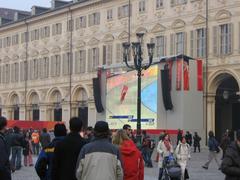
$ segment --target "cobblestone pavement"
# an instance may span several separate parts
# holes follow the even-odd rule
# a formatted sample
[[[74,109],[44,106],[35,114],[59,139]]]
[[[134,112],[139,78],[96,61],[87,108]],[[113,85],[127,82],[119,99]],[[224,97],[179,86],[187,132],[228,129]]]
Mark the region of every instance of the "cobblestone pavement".
[[[215,162],[211,163],[208,170],[205,170],[200,167],[207,161],[207,157],[208,155],[207,150],[205,150],[201,153],[192,153],[192,159],[190,160],[188,168],[190,177],[191,180],[224,180],[224,175],[219,171]],[[13,180],[40,180],[37,176],[33,167],[22,167],[22,169],[12,174]],[[145,168],[145,180],[157,180],[158,174],[158,170],[157,165],[158,164],[154,163],[154,168]],[[220,157],[222,155],[219,155],[219,159]],[[36,157],[33,159],[36,160]],[[155,155],[153,155],[154,159]]]

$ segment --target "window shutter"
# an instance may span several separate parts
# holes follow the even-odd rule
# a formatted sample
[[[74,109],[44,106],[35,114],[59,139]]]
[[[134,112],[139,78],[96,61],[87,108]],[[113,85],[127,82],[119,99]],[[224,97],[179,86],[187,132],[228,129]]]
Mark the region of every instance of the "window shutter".
[[[219,52],[219,26],[214,26],[213,29],[213,55],[218,56]]]
[[[196,31],[192,30],[190,33],[190,55],[191,57],[195,57],[195,51],[194,53],[195,49],[195,43],[196,45],[195,41],[196,42],[194,39],[196,39],[194,37],[195,33],[194,32]]]
[[[92,72],[92,49],[88,49],[88,72]]]
[[[97,25],[101,24],[100,23],[100,13],[97,13]]]
[[[62,69],[62,74],[65,75],[66,69],[67,68],[66,65],[66,54],[64,52],[63,56]]]
[[[183,54],[186,55],[187,55],[187,32],[183,32]]]
[[[99,66],[99,48],[96,48],[96,60],[94,70],[98,68],[97,67]]]
[[[107,52],[108,57],[107,60],[108,58],[107,64],[110,65],[112,64],[112,49],[113,45],[108,45],[108,54]]]
[[[76,18],[76,29],[77,31],[80,27],[80,17]]]
[[[45,73],[45,78],[48,78],[49,74],[49,57],[47,57],[45,62],[45,66],[46,70]]]
[[[53,24],[52,27],[52,34],[53,36],[56,35],[56,24]]]
[[[55,75],[55,63],[56,65],[55,60],[55,56],[51,56],[50,64],[51,68],[50,76],[51,75],[53,78]]]
[[[122,16],[122,7],[118,7],[118,18],[121,18]]]
[[[156,57],[157,57],[157,50],[156,46],[157,48],[156,43],[156,38],[151,38],[150,41],[150,43],[154,43],[155,45],[154,52],[153,56]]]
[[[121,61],[121,48],[122,44],[120,43],[119,42],[116,46],[116,63],[122,62]]]
[[[84,62],[81,63],[81,67],[82,71],[80,72],[84,73],[86,70],[86,50],[83,50],[82,53],[83,53],[82,56],[82,61]]]
[[[228,24],[229,28],[229,35],[228,33],[229,37],[229,42],[228,49],[228,53],[231,54],[233,53],[233,38],[234,36],[233,31],[234,27],[233,23],[229,23],[231,24]]]
[[[54,75],[56,76],[60,76],[61,72],[61,55],[55,55],[54,59],[55,59],[54,63],[55,69]]]
[[[170,55],[175,55],[175,43],[176,45],[175,40],[175,34],[171,34],[170,37]]]
[[[102,64],[105,65],[106,65],[106,60],[107,62],[106,58],[107,60],[107,55],[106,57],[107,51],[106,53],[107,49],[105,45],[103,47],[103,60]]]
[[[80,53],[81,52],[77,51],[75,53],[75,73],[80,73]]]
[[[164,36],[164,56],[168,55],[167,54],[167,38],[168,37]]]
[[[14,71],[14,64],[11,64],[11,82],[14,82],[15,81],[14,76],[15,78]]]
[[[83,23],[82,27],[85,28],[86,26],[86,21],[87,17],[85,15],[83,18],[83,22],[82,25]]]
[[[19,63],[16,63],[15,77],[15,81],[18,82],[19,80]],[[1,71],[0,70],[0,72],[1,72]]]

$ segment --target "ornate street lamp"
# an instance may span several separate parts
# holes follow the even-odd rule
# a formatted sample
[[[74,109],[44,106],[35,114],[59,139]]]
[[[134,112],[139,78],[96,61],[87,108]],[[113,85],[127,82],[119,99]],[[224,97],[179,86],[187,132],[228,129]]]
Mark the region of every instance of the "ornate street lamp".
[[[141,81],[142,71],[147,69],[151,66],[153,59],[153,53],[155,45],[154,43],[148,43],[147,46],[148,51],[149,61],[146,65],[145,63],[144,65],[142,56],[143,52],[142,49],[142,45],[144,33],[137,33],[138,42],[132,42],[132,44],[128,43],[123,43],[123,60],[128,68],[133,69],[137,71],[138,80],[137,99],[137,146],[139,147],[141,144],[141,99]],[[133,57],[134,61],[134,65],[130,66],[128,62],[130,58],[130,47],[132,47]]]

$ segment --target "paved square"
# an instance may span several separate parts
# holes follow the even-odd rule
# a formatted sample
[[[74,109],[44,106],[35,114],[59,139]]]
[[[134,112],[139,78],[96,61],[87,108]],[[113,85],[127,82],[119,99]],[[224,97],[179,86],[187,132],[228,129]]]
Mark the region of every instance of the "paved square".
[[[213,161],[210,165],[208,170],[202,169],[202,167],[201,167],[207,160],[208,155],[207,150],[203,150],[203,152],[199,153],[192,153],[192,159],[190,160],[188,168],[190,177],[191,180],[224,180],[224,175],[219,171],[215,162]],[[12,174],[13,180],[39,180],[33,167],[23,167],[20,171],[16,171],[16,172]],[[158,170],[157,165],[158,164],[154,163],[154,168],[145,168],[145,180],[157,180],[158,174]],[[35,162],[36,161],[36,157],[35,156],[34,161]],[[153,160],[155,157],[155,155],[153,155]],[[219,154],[219,159],[221,155],[222,154]]]

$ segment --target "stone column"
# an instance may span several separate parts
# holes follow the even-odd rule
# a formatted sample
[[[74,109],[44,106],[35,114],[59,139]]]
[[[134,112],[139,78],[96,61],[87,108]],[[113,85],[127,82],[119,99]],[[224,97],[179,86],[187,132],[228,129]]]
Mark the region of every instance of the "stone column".
[[[62,121],[65,122],[66,126],[67,125],[70,119],[70,106],[69,102],[66,102],[62,104]]]
[[[19,105],[19,120],[28,120],[27,117],[27,113],[25,109],[25,105]]]
[[[215,96],[209,96],[207,100],[207,121],[208,119],[207,124],[207,132],[211,131],[210,130],[214,132],[215,132]]]
[[[47,114],[47,110],[48,108],[46,104],[40,104],[39,107],[39,111],[40,115],[39,119],[42,121],[50,121],[50,119],[48,119]]]

